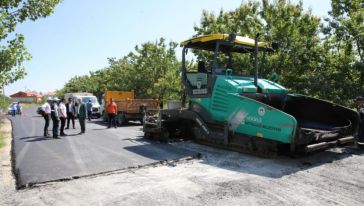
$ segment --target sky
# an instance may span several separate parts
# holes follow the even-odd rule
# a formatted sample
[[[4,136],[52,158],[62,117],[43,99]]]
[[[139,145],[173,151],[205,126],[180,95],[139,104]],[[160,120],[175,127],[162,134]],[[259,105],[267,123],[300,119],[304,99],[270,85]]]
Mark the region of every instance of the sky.
[[[203,10],[217,13],[221,9],[228,11],[237,8],[245,0],[186,0],[182,1],[174,0],[85,0],[64,0],[61,4],[57,5],[53,14],[45,19],[40,19],[34,22],[25,22],[17,27],[16,32],[25,35],[25,42],[28,52],[32,54],[32,59],[24,64],[28,74],[25,78],[5,87],[5,95],[10,95],[19,91],[30,90],[35,90],[39,92],[47,92],[62,88],[67,81],[76,75],[84,75],[96,70],[107,67],[108,63],[107,58],[112,57],[120,58],[133,50],[135,46],[148,41],[154,41],[162,36],[168,41],[180,42],[189,38],[194,34],[193,26],[199,24]],[[324,17],[330,9],[330,0],[303,0],[305,9],[311,9],[314,15]],[[298,2],[298,0],[291,0],[291,2]]]

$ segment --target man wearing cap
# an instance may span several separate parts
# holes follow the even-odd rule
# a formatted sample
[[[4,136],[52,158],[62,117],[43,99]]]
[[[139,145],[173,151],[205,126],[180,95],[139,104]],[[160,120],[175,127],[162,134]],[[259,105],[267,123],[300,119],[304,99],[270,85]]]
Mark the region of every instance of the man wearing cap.
[[[364,98],[362,96],[358,96],[356,99],[356,107],[358,112],[360,116],[359,134],[358,135],[358,144],[359,146],[364,147]]]
[[[57,97],[55,97],[52,102],[50,106],[51,106],[51,117],[53,124],[53,130],[52,128],[53,134],[53,138],[58,138],[58,132],[59,124],[60,118],[59,120],[58,106],[57,104],[59,100]]]
[[[51,113],[51,109],[50,104],[52,101],[53,100],[49,97],[48,96],[46,103],[42,105],[41,110],[45,121],[44,132],[44,136],[48,136],[49,135],[48,130],[50,118]]]

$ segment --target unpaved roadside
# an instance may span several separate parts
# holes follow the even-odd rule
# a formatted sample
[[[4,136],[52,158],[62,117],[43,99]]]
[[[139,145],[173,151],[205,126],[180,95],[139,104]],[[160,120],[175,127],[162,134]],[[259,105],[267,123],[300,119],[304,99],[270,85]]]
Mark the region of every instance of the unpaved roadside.
[[[0,150],[0,201],[2,196],[6,193],[10,191],[10,192],[14,192],[15,190],[15,181],[12,174],[11,155],[11,143],[12,139],[11,136],[12,128],[11,123],[6,117],[4,114],[0,114],[0,133],[2,137],[3,139],[4,137],[4,145]]]
[[[8,192],[3,201],[3,205],[155,205],[351,205],[364,205],[364,156],[362,151],[355,148],[341,149],[334,149],[304,158],[298,159],[293,159],[286,157],[279,157],[275,159],[266,159],[222,150],[187,142],[185,143],[175,143],[177,146],[200,152],[203,157],[190,161],[183,161],[174,165],[165,165],[138,169],[92,177],[83,178],[65,182],[49,183],[32,188],[13,192]]]

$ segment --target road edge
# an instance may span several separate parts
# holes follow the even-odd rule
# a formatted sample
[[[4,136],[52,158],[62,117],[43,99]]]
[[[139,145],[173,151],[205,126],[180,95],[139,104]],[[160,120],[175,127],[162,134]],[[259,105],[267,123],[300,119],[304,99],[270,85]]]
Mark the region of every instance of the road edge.
[[[16,189],[16,177],[13,171],[14,171],[15,166],[14,161],[14,154],[13,147],[14,143],[13,134],[13,126],[11,120],[4,113],[0,113],[0,120],[3,125],[2,126],[1,130],[4,130],[4,137],[5,145],[4,147],[0,149],[0,157],[2,169],[0,175],[0,179],[6,180],[8,181],[1,181],[4,183],[1,187],[6,188]],[[6,127],[10,127],[10,130],[7,130]],[[5,129],[3,128],[4,126],[5,124]]]

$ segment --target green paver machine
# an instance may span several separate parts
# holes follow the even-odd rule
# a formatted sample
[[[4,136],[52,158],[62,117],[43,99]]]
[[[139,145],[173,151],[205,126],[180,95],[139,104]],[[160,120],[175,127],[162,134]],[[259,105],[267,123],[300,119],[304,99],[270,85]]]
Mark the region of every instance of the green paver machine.
[[[305,153],[336,146],[354,143],[358,128],[359,117],[356,112],[348,108],[326,101],[298,94],[289,94],[287,89],[275,82],[264,79],[258,78],[258,52],[272,52],[276,49],[274,44],[263,42],[258,42],[258,36],[254,39],[228,34],[210,34],[196,37],[182,42],[182,81],[185,87],[185,94],[182,100],[182,106],[168,109],[162,109],[155,113],[146,111],[143,129],[146,137],[151,137],[166,140],[171,137],[192,137],[198,142],[216,145],[230,149],[259,154],[265,156],[275,155],[278,151],[287,151],[291,153]],[[210,70],[204,68],[196,72],[186,71],[186,54],[189,49],[208,51],[212,53],[211,68]],[[235,75],[232,67],[233,57],[232,53],[251,54],[254,59],[255,75],[251,77]],[[222,54],[228,62],[226,68],[221,64],[219,59]],[[186,95],[189,99],[186,106]]]

